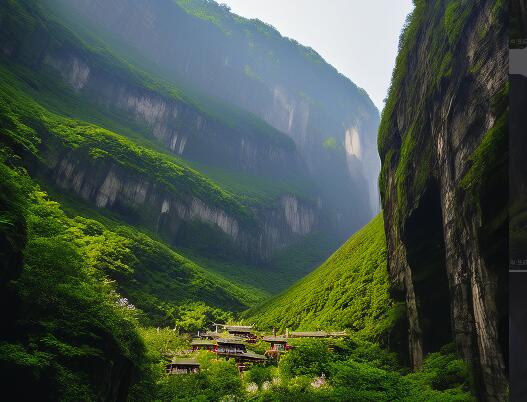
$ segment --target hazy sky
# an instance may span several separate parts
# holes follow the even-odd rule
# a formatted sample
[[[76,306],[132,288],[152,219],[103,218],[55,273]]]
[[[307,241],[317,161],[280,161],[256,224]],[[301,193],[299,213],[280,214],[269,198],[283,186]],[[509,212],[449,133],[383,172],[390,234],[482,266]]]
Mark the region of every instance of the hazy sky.
[[[233,12],[248,18],[257,18],[274,26],[282,35],[293,38],[302,44],[313,48],[328,62],[358,85],[366,90],[380,111],[391,79],[392,70],[397,52],[398,38],[406,16],[413,8],[411,0],[249,0],[218,0],[218,2],[228,4]]]

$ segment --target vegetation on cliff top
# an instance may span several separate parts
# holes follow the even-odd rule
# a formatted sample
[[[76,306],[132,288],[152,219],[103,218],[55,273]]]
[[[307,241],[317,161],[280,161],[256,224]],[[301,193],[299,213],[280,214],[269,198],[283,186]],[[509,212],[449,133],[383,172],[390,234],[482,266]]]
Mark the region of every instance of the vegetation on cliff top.
[[[178,196],[182,194],[193,195],[238,217],[242,220],[251,214],[237,199],[235,195],[225,190],[195,170],[165,155],[138,145],[126,138],[110,131],[91,124],[53,114],[38,104],[18,87],[22,85],[2,66],[0,72],[0,115],[4,129],[2,133],[3,141],[21,150],[29,151],[38,157],[42,157],[39,150],[44,137],[44,147],[55,138],[54,145],[59,145],[88,159],[107,160],[148,177],[155,183],[161,184]],[[55,154],[61,153],[60,149],[52,149]]]

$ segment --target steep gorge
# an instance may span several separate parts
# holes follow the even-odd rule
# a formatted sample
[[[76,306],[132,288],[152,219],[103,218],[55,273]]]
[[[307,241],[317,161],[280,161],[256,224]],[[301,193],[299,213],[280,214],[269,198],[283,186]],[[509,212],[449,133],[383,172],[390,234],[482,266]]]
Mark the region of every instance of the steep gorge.
[[[6,3],[3,13],[1,48],[4,63],[5,119],[36,133],[32,140],[35,149],[29,153],[24,144],[12,144],[24,158],[33,175],[44,183],[73,194],[97,209],[114,211],[126,222],[143,226],[160,236],[171,245],[190,248],[197,238],[214,253],[256,263],[268,261],[276,252],[302,240],[305,236],[318,232],[331,239],[336,238],[336,222],[328,217],[310,179],[305,173],[305,164],[292,141],[283,134],[248,114],[233,108],[216,109],[195,102],[169,84],[155,79],[128,65],[108,51],[86,45],[64,26],[50,20],[37,6],[23,3],[17,7]],[[226,189],[221,177],[232,173],[253,181],[240,189]],[[96,125],[70,121],[48,114],[50,110],[58,114],[91,122]],[[214,172],[219,181],[210,180],[201,169]],[[259,199],[245,196],[247,189],[264,196]],[[260,183],[272,181],[277,188],[259,188]],[[45,124],[30,116],[36,112]],[[15,137],[6,136],[4,141],[12,142]],[[16,99],[17,108],[7,106]],[[129,141],[112,131],[128,137]]]
[[[194,93],[219,99],[221,103],[234,105],[257,116],[293,140],[316,185],[320,188],[321,199],[338,224],[340,238],[344,239],[367,222],[378,210],[377,177],[380,165],[374,143],[378,122],[378,112],[366,93],[324,61],[316,52],[280,35],[274,28],[257,20],[247,20],[231,13],[225,6],[206,0],[190,0],[149,2],[123,0],[111,2],[74,1],[44,2],[73,27],[82,26],[85,31],[97,31],[99,36],[111,43],[122,58],[139,63],[145,70],[162,76],[173,83]]]

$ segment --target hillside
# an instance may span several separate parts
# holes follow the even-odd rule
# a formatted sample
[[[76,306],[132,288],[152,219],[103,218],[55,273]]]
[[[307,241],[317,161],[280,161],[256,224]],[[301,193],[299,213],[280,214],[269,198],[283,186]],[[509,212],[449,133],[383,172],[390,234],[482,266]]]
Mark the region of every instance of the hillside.
[[[313,180],[320,189],[319,196],[328,212],[337,223],[340,239],[344,239],[367,222],[378,210],[377,176],[379,171],[379,162],[376,147],[376,134],[379,118],[377,110],[365,92],[339,73],[312,49],[299,44],[294,40],[282,37],[276,29],[258,20],[248,20],[231,13],[227,7],[210,0],[147,1],[123,0],[104,2],[76,1],[44,1],[45,5],[83,39],[92,43],[102,40],[120,57],[154,75],[160,76],[184,90],[205,107],[223,113],[224,109],[232,106],[253,114],[293,140]]]
[[[366,339],[380,341],[387,340],[387,336],[402,311],[391,299],[389,293],[389,281],[386,262],[386,248],[382,216],[379,215],[355,234],[318,268],[283,293],[244,313],[245,322],[255,323],[258,327],[283,331],[287,328],[291,330],[348,330]]]

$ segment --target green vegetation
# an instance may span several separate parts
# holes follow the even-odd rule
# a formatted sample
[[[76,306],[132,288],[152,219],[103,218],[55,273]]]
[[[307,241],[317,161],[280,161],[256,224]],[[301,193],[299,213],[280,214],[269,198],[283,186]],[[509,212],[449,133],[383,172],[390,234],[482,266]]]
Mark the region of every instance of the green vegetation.
[[[136,386],[135,391],[146,388],[151,390],[150,397],[157,395],[162,400],[219,400],[227,395],[233,400],[268,401],[286,401],[292,398],[308,401],[318,400],[397,401],[472,401],[469,391],[470,381],[466,364],[459,360],[448,345],[440,351],[425,358],[424,369],[408,375],[398,364],[394,355],[371,343],[350,338],[337,340],[290,340],[295,348],[281,357],[278,363],[272,362],[265,366],[253,365],[243,375],[241,380],[232,361],[216,360],[214,355],[209,352],[199,352],[196,356],[202,367],[200,374],[165,376],[163,370],[164,357],[172,353],[184,353],[188,346],[188,339],[170,330],[142,330],[150,361],[151,376],[149,380],[155,382],[156,386],[148,385],[146,381]]]
[[[140,330],[139,325],[170,325],[185,331],[194,331],[209,326],[212,322],[232,320],[232,315],[218,306],[232,311],[246,307],[245,302],[255,302],[253,293],[230,283],[216,274],[211,274],[177,254],[164,245],[129,227],[117,227],[111,230],[96,220],[79,217],[70,218],[34,184],[23,170],[10,168],[6,164],[15,158],[4,152],[0,173],[2,188],[8,190],[0,205],[0,234],[12,242],[1,243],[0,253],[7,256],[14,244],[23,251],[24,263],[20,273],[9,272],[9,287],[2,290],[5,322],[8,333],[0,342],[0,367],[14,387],[20,386],[19,396],[29,399],[41,392],[52,400],[74,400],[85,401],[108,397],[107,392],[127,392],[126,389],[114,391],[100,386],[110,376],[121,376],[126,388],[126,376],[142,380],[134,388],[135,392],[152,392],[141,385],[151,377],[151,355],[145,355],[143,340],[175,348],[152,336],[154,330]],[[16,226],[16,236],[24,236],[27,224],[27,241],[9,236],[11,227]],[[9,309],[14,302],[19,307],[14,311]],[[144,400],[151,400],[149,394],[143,394]],[[175,339],[180,347],[185,342]],[[16,266],[8,263],[7,269]]]
[[[135,329],[137,324],[136,310],[124,301],[104,271],[108,263],[118,271],[122,266],[119,259],[122,248],[103,255],[93,248],[79,246],[79,235],[74,224],[63,215],[57,204],[50,201],[31,183],[23,171],[14,170],[1,163],[0,168],[0,182],[6,186],[24,192],[27,197],[21,204],[17,198],[11,198],[11,210],[20,212],[27,229],[27,243],[23,249],[24,262],[22,271],[7,286],[2,288],[2,312],[5,335],[0,342],[0,366],[3,376],[4,392],[9,395],[16,390],[17,398],[30,400],[36,395],[44,395],[51,400],[70,400],[87,401],[106,397],[112,390],[99,386],[105,375],[111,375],[113,365],[138,375],[144,352],[141,339]],[[0,232],[13,223],[3,219]],[[2,243],[2,253],[6,252],[6,245]]]
[[[194,356],[201,365],[201,373],[166,376],[163,372],[164,357],[173,353],[185,353],[189,340],[170,330],[142,330],[143,336],[146,341],[150,372],[149,380],[136,385],[131,400],[141,400],[139,391],[150,390],[149,398],[163,400],[204,400],[265,401],[391,401],[474,401],[469,392],[470,381],[466,364],[453,353],[449,344],[439,352],[429,355],[425,360],[423,369],[409,374],[399,365],[394,355],[372,343],[351,338],[330,340],[290,340],[294,348],[283,355],[278,362],[272,361],[264,365],[253,365],[239,377],[234,361],[216,360],[214,353],[200,352]]]
[[[218,298],[220,290],[207,285],[207,274],[169,249],[129,227],[106,228],[101,222],[81,217],[69,218],[62,212],[58,203],[50,201],[28,178],[26,174],[0,164],[1,184],[26,197],[9,198],[18,202],[15,209],[22,213],[28,225],[28,242],[24,250],[25,262],[21,277],[12,283],[13,291],[10,295],[21,307],[23,314],[14,320],[7,319],[11,336],[0,343],[0,366],[9,374],[14,386],[23,379],[25,386],[21,395],[29,397],[42,392],[57,400],[90,400],[107,397],[105,393],[116,391],[100,388],[101,378],[108,375],[115,361],[132,371],[134,380],[129,395],[130,401],[169,400],[211,400],[286,401],[292,398],[305,401],[328,400],[417,401],[421,399],[443,401],[469,401],[467,370],[463,362],[446,349],[427,358],[423,370],[409,375],[398,363],[395,355],[370,342],[354,337],[343,340],[290,340],[295,347],[276,363],[265,366],[253,366],[241,377],[233,361],[218,360],[211,352],[201,352],[196,356],[202,368],[199,374],[165,375],[164,366],[171,356],[187,353],[190,338],[179,331],[194,331],[208,327],[214,321],[233,321],[231,314],[201,302],[189,302],[185,295],[179,295],[184,302],[175,306],[179,292],[191,293],[194,285],[203,288],[187,297],[195,299],[209,295]],[[342,265],[353,271],[364,269],[366,262],[384,267],[382,220],[379,216],[330,259],[333,265]],[[175,325],[178,330],[143,328],[138,324],[156,324],[156,317],[161,318],[162,325]],[[155,287],[156,280],[180,287],[171,293]],[[142,275],[165,271],[169,278],[145,279]],[[381,330],[369,323],[369,328],[356,332],[359,337]],[[363,264],[347,257],[362,250]],[[260,343],[248,348],[261,354],[266,347]],[[165,296],[167,300],[159,305],[154,305]],[[157,311],[166,313],[166,317],[159,317]],[[209,300],[214,304],[221,304],[221,300]],[[373,291],[368,298],[378,298]],[[151,306],[151,299],[158,300]]]
[[[5,1],[0,6],[0,47],[13,57],[0,56],[0,300],[6,329],[0,341],[0,368],[5,392],[17,391],[19,400],[34,400],[45,395],[49,400],[80,401],[123,399],[134,401],[166,400],[329,401],[469,401],[468,369],[449,347],[426,358],[423,370],[412,374],[400,365],[395,354],[382,348],[404,309],[390,298],[383,223],[381,215],[353,236],[320,267],[284,293],[254,308],[260,302],[306,273],[335,243],[325,233],[313,233],[273,256],[265,267],[244,266],[220,230],[197,221],[179,223],[189,229],[176,240],[189,247],[177,251],[163,242],[152,223],[153,212],[144,207],[130,220],[123,218],[132,206],[124,205],[124,212],[99,209],[53,186],[47,174],[65,158],[88,168],[94,178],[110,167],[157,186],[181,201],[194,197],[233,216],[244,229],[253,230],[259,215],[255,207],[275,208],[280,196],[290,192],[308,202],[315,197],[309,178],[286,173],[278,178],[235,172],[174,157],[137,121],[66,87],[57,72],[38,59],[45,49],[75,53],[88,62],[92,70],[112,74],[115,79],[190,108],[225,129],[217,135],[246,135],[287,152],[295,150],[294,142],[255,116],[213,99],[188,93],[148,75],[107,49],[94,33],[84,33],[82,39],[59,22],[54,22],[29,0]],[[221,359],[207,351],[194,355],[202,366],[198,374],[166,375],[165,364],[175,356],[189,356],[190,334],[210,327],[213,322],[233,322],[248,308],[242,318],[263,328],[296,329],[345,329],[353,335],[347,339],[290,341],[294,348],[275,361],[253,366],[241,376],[234,361]],[[272,72],[260,70],[261,62],[242,64],[245,77],[259,83],[273,75],[291,49],[316,72],[333,71],[314,50],[284,39],[270,25],[228,14],[228,7],[206,0],[175,0],[176,4],[194,17],[218,27],[227,36],[241,35],[249,41],[250,52],[263,49]],[[405,59],[415,35],[422,3],[418,2],[413,19],[405,30],[385,116],[390,120],[406,67]],[[473,156],[473,165],[466,177],[466,189],[473,189],[494,161],[487,157],[504,125],[500,119]],[[403,135],[400,155],[386,144],[383,149],[397,168],[396,180],[402,185],[420,146],[411,129]],[[460,29],[460,4],[445,13],[444,28],[454,43]],[[452,54],[441,59],[437,85],[452,73]],[[318,107],[325,101],[312,98],[313,88],[309,92],[298,91],[303,101]],[[321,145],[330,151],[340,147],[335,137],[328,137]],[[262,341],[249,346],[249,350],[264,354],[267,344]],[[414,185],[419,186],[427,176],[415,176]],[[368,98],[364,91],[358,89],[357,96]],[[281,46],[268,46],[273,40]]]
[[[482,138],[481,142],[470,157],[471,165],[461,180],[461,187],[473,195],[478,194],[487,185],[489,180],[493,179],[501,169],[507,169],[507,164],[508,104],[509,84],[507,83],[492,97],[491,102],[492,111],[498,117],[493,125]]]
[[[380,215],[355,234],[321,266],[282,294],[261,305],[247,311],[244,315],[246,321],[254,323],[263,328],[319,329],[349,329],[363,338],[381,340],[384,334],[389,330],[401,313],[401,309],[392,302],[389,295],[389,283],[386,265],[386,248],[382,216]]]
[[[467,17],[470,12],[470,7],[464,6],[462,0],[456,0],[449,3],[445,10],[443,21],[444,21],[444,26],[448,39],[449,43],[454,43],[458,39]]]

